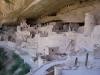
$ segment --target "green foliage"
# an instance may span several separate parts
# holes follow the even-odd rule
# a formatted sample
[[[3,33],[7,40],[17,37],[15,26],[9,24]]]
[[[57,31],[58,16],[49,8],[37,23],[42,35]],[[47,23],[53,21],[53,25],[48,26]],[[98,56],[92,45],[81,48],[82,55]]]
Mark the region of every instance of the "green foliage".
[[[26,63],[22,63],[20,66],[21,70],[22,69],[17,75],[24,75],[28,73],[29,72],[30,72],[31,67],[27,64]]]
[[[14,53],[13,55],[13,59],[14,59],[16,64],[13,65],[11,70],[9,71],[12,73],[14,73],[17,69],[21,68],[22,70],[17,74],[20,75],[24,75],[30,71],[30,66],[28,64],[24,63],[24,59],[23,61],[18,55]]]
[[[25,73],[22,69],[22,71],[21,71],[16,75],[25,75]]]
[[[4,61],[5,63],[7,59],[6,52],[4,50],[4,48],[0,48],[0,71],[3,67],[4,69]]]
[[[24,75],[28,73],[29,71],[30,73],[30,69],[31,67],[27,64],[22,64],[20,68],[22,68],[22,70],[16,75]]]
[[[21,69],[21,71],[16,74],[19,75],[24,75],[28,73],[28,71],[29,73],[31,68],[28,64],[24,63],[24,60],[20,58],[20,56],[14,53],[13,52],[12,57],[13,61],[15,62],[14,65],[13,64],[9,70],[3,69],[0,71],[0,75],[12,75],[19,69]],[[3,68],[5,66],[1,65],[1,64],[5,63],[3,62],[6,61],[7,58],[6,53],[3,48],[0,48],[0,69],[2,67]]]
[[[15,60],[15,63],[10,70],[11,73],[13,73],[19,68],[22,63],[24,63],[24,62],[17,54],[13,53],[12,58],[13,56],[13,60]]]
[[[25,74],[29,72],[30,72],[31,67],[27,64],[26,63],[21,66],[21,67],[23,70]]]
[[[13,73],[18,69],[20,65],[16,63],[17,64],[14,64],[10,70],[11,73]]]
[[[14,53],[13,52],[13,57],[12,55],[13,59],[17,62],[15,63],[21,64],[19,63],[24,63],[24,60],[20,58],[20,56]]]

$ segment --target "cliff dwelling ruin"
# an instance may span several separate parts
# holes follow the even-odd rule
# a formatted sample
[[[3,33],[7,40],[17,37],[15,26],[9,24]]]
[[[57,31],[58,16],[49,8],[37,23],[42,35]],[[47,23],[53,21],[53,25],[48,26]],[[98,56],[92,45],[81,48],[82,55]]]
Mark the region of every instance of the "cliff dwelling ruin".
[[[0,75],[76,75],[84,75],[82,74],[89,75],[100,75],[100,1],[98,0],[0,0],[0,65]]]

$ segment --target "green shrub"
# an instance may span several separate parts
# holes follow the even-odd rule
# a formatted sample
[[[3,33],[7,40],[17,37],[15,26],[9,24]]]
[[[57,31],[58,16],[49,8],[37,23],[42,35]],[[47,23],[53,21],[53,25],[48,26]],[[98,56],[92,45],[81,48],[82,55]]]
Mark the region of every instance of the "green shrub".
[[[29,71],[30,73],[30,68],[31,68],[28,64],[24,63],[24,60],[20,58],[20,56],[14,53],[13,52],[12,59],[14,60],[15,64],[13,65],[12,66],[10,70],[3,69],[0,71],[0,75],[13,75],[15,72],[16,71],[20,68],[23,69],[16,75],[24,75],[28,73]],[[5,62],[7,58],[6,53],[4,50],[4,48],[0,48],[0,69],[3,68],[4,68],[3,62],[4,63]]]
[[[13,54],[13,59],[17,62],[15,63],[20,63],[18,64],[23,63],[24,63],[24,60],[20,58],[20,56],[14,53]]]
[[[25,73],[22,69],[22,71],[21,71],[16,75],[25,75]]]
[[[18,69],[20,65],[18,64],[14,64],[10,70],[8,70],[12,73],[13,73]]]
[[[26,63],[21,66],[21,67],[25,74],[29,72],[30,72],[31,67],[27,64]]]
[[[4,62],[6,62],[7,58],[6,53],[4,50],[4,48],[0,48],[0,70],[5,67]]]

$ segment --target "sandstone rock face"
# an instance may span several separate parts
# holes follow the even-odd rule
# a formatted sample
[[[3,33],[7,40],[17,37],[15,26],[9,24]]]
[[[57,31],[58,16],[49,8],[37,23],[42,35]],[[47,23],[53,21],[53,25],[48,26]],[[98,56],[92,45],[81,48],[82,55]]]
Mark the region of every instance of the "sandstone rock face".
[[[18,18],[27,18],[31,17],[32,18],[36,18],[46,15],[56,12],[61,8],[65,6],[67,3],[68,2],[70,1],[66,0],[57,0],[59,1],[53,0],[0,0],[0,23],[2,24],[3,23],[16,21]],[[51,5],[52,5],[52,7],[48,7]],[[53,10],[54,9],[56,10]]]
[[[16,21],[20,14],[24,9],[28,7],[29,3],[30,5],[33,0],[27,0],[29,1],[25,0],[0,0],[0,24],[4,23],[8,22],[7,23],[11,22]]]
[[[98,13],[99,13],[100,9],[99,10],[100,5],[99,1],[95,1],[93,2],[92,0],[88,2],[86,2],[81,4],[78,2],[75,4],[68,6],[67,6],[64,8],[59,11],[61,12],[58,12],[57,17],[61,19],[66,22],[84,22],[85,14],[86,13],[90,13],[95,14],[96,18],[97,20],[98,18],[97,23],[97,25],[100,21],[100,17]]]
[[[14,22],[20,19],[25,18],[32,18],[36,19],[40,18],[39,22],[40,21],[45,22],[43,21],[59,20],[67,21],[67,22],[69,21],[70,22],[74,21],[72,22],[83,22],[84,20],[84,13],[88,12],[92,12],[93,11],[95,13],[97,13],[97,9],[98,11],[100,6],[99,3],[99,1],[97,0],[93,1],[89,0],[90,1],[85,1],[83,0],[81,3],[80,0],[75,1],[73,0],[57,0],[59,1],[53,0],[0,0],[0,24],[5,23]],[[54,16],[51,15],[53,14],[55,14],[53,13],[58,13]],[[52,16],[45,18],[46,16],[50,15]],[[96,17],[99,18],[99,16]],[[60,9],[60,13],[59,11]],[[79,11],[81,12],[78,12]],[[41,19],[42,18],[44,19]],[[98,21],[99,23],[99,20]]]

